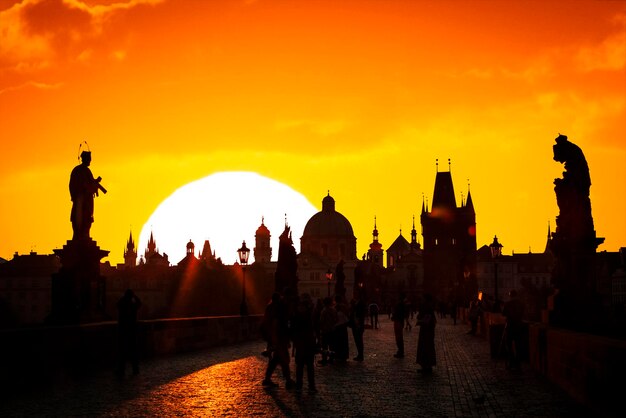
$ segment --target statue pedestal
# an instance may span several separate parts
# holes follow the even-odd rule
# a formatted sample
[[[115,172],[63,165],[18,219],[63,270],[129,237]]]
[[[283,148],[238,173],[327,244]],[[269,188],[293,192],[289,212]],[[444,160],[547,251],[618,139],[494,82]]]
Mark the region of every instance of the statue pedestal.
[[[55,324],[71,324],[95,322],[106,319],[105,308],[105,284],[104,277],[100,276],[100,260],[108,255],[110,251],[102,250],[93,239],[69,240],[63,248],[52,250],[61,260],[61,270],[52,276],[52,311],[49,318],[49,322]]]

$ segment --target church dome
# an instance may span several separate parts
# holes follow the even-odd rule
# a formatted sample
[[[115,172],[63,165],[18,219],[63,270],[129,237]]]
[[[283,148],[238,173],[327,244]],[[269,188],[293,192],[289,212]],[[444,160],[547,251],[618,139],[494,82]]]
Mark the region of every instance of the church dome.
[[[329,194],[322,200],[322,210],[311,217],[304,228],[303,238],[315,236],[340,236],[353,238],[354,234],[352,226],[346,217],[335,210],[335,201]]]
[[[262,224],[257,228],[255,236],[256,234],[257,238],[259,236],[270,236],[270,232],[268,228],[264,225],[264,219],[262,219]]]

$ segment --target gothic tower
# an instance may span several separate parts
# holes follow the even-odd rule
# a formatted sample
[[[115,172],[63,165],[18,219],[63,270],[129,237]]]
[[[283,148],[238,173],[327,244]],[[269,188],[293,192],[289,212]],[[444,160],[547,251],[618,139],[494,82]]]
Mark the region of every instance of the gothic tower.
[[[445,301],[469,297],[465,293],[472,291],[465,288],[465,277],[464,272],[470,272],[469,277],[475,276],[476,231],[475,213],[471,193],[468,192],[466,203],[457,208],[451,172],[441,172],[437,170],[432,205],[429,212],[428,207],[423,206],[421,216],[422,232],[424,243],[424,291],[432,294],[436,299]]]
[[[125,259],[124,266],[127,268],[136,266],[137,254],[135,248],[135,244],[132,236],[132,232],[131,230],[124,254],[124,261]]]

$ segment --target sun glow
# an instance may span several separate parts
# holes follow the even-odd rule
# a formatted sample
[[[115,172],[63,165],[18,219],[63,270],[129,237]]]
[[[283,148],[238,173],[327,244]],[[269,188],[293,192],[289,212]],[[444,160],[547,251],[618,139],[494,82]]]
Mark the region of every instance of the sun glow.
[[[304,196],[286,185],[253,172],[220,172],[190,183],[179,188],[160,204],[143,227],[139,239],[139,254],[143,254],[152,231],[160,252],[168,254],[170,263],[176,264],[185,256],[187,243],[191,240],[195,245],[195,255],[201,251],[205,240],[209,240],[212,249],[217,257],[227,264],[233,264],[237,259],[237,250],[245,239],[249,248],[253,249],[255,232],[262,220],[271,233],[272,259],[276,260],[278,253],[278,237],[283,230],[286,221],[291,228],[295,248],[299,251],[299,239],[309,218],[318,211]],[[250,252],[250,262],[254,261],[253,251]]]

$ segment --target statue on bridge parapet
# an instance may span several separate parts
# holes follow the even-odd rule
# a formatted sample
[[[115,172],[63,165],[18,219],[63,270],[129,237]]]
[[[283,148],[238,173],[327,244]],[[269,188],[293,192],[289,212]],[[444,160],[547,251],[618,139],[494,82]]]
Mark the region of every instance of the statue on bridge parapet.
[[[598,322],[601,312],[594,271],[594,261],[597,248],[605,239],[596,237],[591,210],[589,194],[591,183],[588,165],[581,148],[567,140],[567,136],[559,134],[553,147],[554,160],[564,164],[563,178],[554,179],[555,190],[559,212],[556,221],[556,230],[552,235],[550,247],[557,261],[552,275],[552,284],[558,291],[554,298],[554,308],[550,316],[550,322],[555,325],[573,329],[590,329]]]
[[[95,179],[89,168],[91,160],[91,152],[87,150],[80,153],[82,163],[74,168],[70,176],[69,186],[71,198],[73,202],[70,219],[72,223],[73,237],[62,248],[53,250],[61,262],[61,267],[58,272],[52,275],[51,302],[51,312],[47,319],[47,323],[58,324],[71,324],[93,322],[105,319],[105,280],[100,274],[100,260],[108,255],[110,251],[102,250],[90,236],[90,229],[93,222],[94,198],[101,191],[106,194],[106,189],[100,184],[101,178]]]

